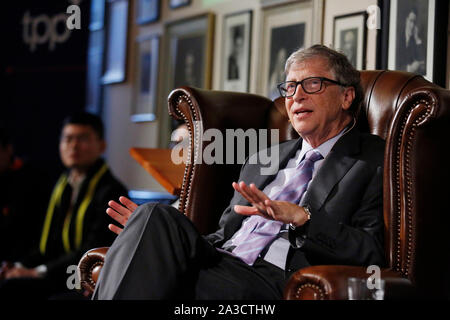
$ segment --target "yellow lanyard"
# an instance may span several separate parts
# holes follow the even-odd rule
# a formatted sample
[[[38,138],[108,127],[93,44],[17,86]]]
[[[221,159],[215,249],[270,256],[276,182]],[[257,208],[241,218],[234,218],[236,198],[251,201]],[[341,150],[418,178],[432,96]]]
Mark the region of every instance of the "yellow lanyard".
[[[77,211],[75,235],[75,248],[78,249],[81,245],[83,230],[83,223],[86,211],[94,195],[97,184],[108,168],[106,164],[104,164],[97,173],[96,173],[89,183],[87,191]],[[44,225],[40,246],[40,250],[41,254],[45,255],[47,241],[53,214],[56,202],[60,203],[62,194],[67,182],[67,177],[64,175],[58,182],[52,194]],[[65,218],[62,233],[63,246],[66,252],[71,252],[69,235],[72,213],[70,209]]]
[[[44,255],[46,250],[46,246],[48,238],[51,223],[56,203],[60,204],[62,194],[67,184],[67,177],[64,173],[58,181],[53,190],[50,200],[45,219],[39,247],[41,254]]]

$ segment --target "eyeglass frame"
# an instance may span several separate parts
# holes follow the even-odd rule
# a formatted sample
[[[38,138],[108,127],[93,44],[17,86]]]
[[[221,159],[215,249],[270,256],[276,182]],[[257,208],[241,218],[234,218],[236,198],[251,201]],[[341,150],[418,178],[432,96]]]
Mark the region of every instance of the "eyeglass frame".
[[[305,93],[309,94],[313,94],[318,92],[322,90],[323,82],[326,81],[336,84],[343,87],[347,87],[347,86],[335,80],[330,79],[325,77],[309,77],[299,81],[285,81],[277,85],[278,90],[281,96],[285,97],[286,98],[292,97],[295,95],[298,85],[300,84]],[[321,81],[319,90],[313,92],[309,92],[304,88],[303,83],[305,81],[311,79],[318,79]],[[280,87],[284,84],[290,82],[295,82],[296,86],[294,91],[292,95],[283,95],[283,94]]]

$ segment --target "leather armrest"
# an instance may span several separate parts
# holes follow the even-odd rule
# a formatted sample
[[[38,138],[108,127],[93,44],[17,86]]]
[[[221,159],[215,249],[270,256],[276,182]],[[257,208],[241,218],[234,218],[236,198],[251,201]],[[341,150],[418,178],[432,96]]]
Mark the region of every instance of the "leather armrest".
[[[105,257],[109,247],[102,247],[88,250],[82,257],[78,265],[78,273],[81,285],[90,295],[94,292],[96,283],[100,274],[100,272],[103,266]]]
[[[284,297],[288,300],[348,300],[347,284],[348,277],[367,278],[373,274],[366,273],[367,267],[331,265],[325,265],[323,266],[313,266],[301,269],[292,275],[285,288]],[[406,299],[417,297],[415,288],[408,279],[402,277],[401,274],[390,269],[381,269],[381,278],[385,280],[385,300]]]

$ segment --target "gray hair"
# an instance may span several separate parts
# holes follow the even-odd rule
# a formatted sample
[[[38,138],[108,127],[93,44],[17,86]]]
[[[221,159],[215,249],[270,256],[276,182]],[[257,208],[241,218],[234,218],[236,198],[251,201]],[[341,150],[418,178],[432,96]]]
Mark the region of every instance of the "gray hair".
[[[319,45],[317,44],[305,49],[299,49],[292,53],[287,60],[285,66],[285,74],[287,75],[292,65],[314,58],[322,57],[328,61],[328,66],[335,77],[335,80],[347,87],[353,87],[355,91],[355,97],[348,111],[352,116],[356,117],[358,113],[361,102],[363,98],[363,91],[360,78],[360,72],[353,67],[345,55],[323,45]]]

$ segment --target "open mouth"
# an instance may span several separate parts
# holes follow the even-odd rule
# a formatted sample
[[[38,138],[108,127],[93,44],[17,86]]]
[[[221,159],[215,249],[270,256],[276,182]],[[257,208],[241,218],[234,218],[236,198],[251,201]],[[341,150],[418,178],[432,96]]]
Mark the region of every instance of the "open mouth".
[[[308,116],[313,112],[312,110],[304,109],[299,109],[301,110],[294,111],[294,116],[297,118],[303,118]]]
[[[296,115],[308,113],[312,113],[312,111],[310,110],[302,110],[294,112],[295,116]]]

